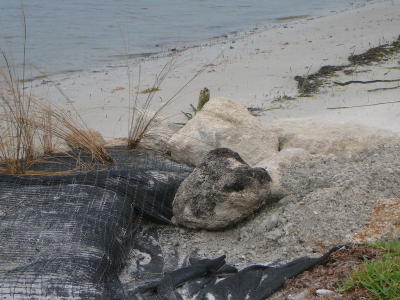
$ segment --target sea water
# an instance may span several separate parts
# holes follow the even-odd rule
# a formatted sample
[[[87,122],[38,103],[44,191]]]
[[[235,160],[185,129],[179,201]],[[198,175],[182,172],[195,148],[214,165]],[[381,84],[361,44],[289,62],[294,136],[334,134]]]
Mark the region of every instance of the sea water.
[[[178,47],[194,45],[202,41],[237,31],[245,31],[255,27],[267,26],[280,18],[299,16],[320,16],[333,11],[340,11],[365,4],[368,0],[46,0],[0,0],[0,47],[7,55],[14,65],[18,65],[23,61],[24,39],[24,22],[27,28],[26,51],[26,63],[34,66],[46,73],[53,73],[88,69],[115,64],[126,55],[132,56],[167,51]]]

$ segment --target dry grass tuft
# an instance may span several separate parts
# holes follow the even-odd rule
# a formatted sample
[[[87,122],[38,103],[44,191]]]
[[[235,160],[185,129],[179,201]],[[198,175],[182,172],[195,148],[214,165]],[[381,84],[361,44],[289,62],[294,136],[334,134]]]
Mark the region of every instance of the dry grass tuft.
[[[33,120],[34,124],[33,126],[37,128],[42,132],[43,132],[48,142],[54,137],[65,142],[73,151],[76,151],[88,153],[92,155],[93,159],[103,164],[113,164],[114,162],[113,158],[112,158],[104,147],[105,142],[99,133],[94,130],[89,129],[77,113],[78,112],[73,112],[57,107],[54,104],[52,107],[46,106],[41,108],[40,111],[44,112],[44,117],[41,121]],[[47,149],[52,148],[50,145]]]
[[[130,113],[128,135],[128,149],[134,149],[146,139],[154,139],[162,130],[160,130],[160,125],[163,121],[161,114],[163,110],[175,100],[177,96],[201,74],[207,69],[208,65],[205,65],[199,70],[174,94],[167,100],[160,107],[154,111],[150,111],[150,107],[156,92],[161,90],[161,85],[171,70],[173,69],[175,61],[175,57],[166,63],[156,78],[152,87],[145,90],[147,96],[141,108],[138,107],[138,100],[139,94],[143,94],[144,91],[136,93],[134,101],[131,101],[131,87],[129,87],[129,101],[130,105],[129,109]],[[139,66],[138,86],[140,86],[141,73],[141,69]],[[130,73],[128,73],[129,85],[131,85]]]
[[[89,153],[100,163],[109,164],[115,162],[104,147],[103,141],[95,131],[89,129],[74,108],[75,115],[68,111],[57,107],[43,104],[35,100],[31,94],[26,93],[25,80],[26,59],[27,29],[25,14],[22,6],[22,14],[24,29],[24,36],[22,70],[22,74],[20,78],[10,63],[4,51],[0,50],[4,63],[4,67],[0,67],[0,167],[5,168],[8,173],[21,174],[28,172],[31,165],[37,157],[35,150],[39,141],[42,145],[41,155],[48,155],[53,153],[55,149],[54,142],[54,137],[72,146],[73,150],[77,150]],[[61,94],[68,100],[60,88],[56,87]],[[76,156],[78,163],[80,155]],[[48,77],[43,73],[43,78]],[[86,161],[81,163],[87,165]]]
[[[5,65],[5,68],[0,68],[0,107],[1,111],[0,116],[0,125],[1,129],[0,136],[0,160],[4,163],[7,170],[11,173],[19,174],[24,173],[34,158],[34,144],[35,128],[32,127],[29,120],[32,118],[33,110],[32,104],[33,100],[31,95],[26,93],[24,83],[21,84],[15,71],[11,66],[7,57],[4,52],[1,52]]]
[[[25,62],[23,66],[22,76],[20,80],[17,73],[10,63],[5,53],[1,52],[5,66],[0,69],[0,166],[5,172],[15,174],[25,174],[40,155],[51,155],[55,150],[55,138],[71,146],[72,150],[77,150],[91,154],[96,161],[105,164],[115,163],[104,147],[104,141],[97,132],[88,128],[75,109],[74,114],[67,110],[55,106],[45,105],[35,99],[31,94],[26,92],[24,76]],[[88,168],[87,162],[80,161],[79,154],[74,156],[81,167]],[[40,147],[40,153],[37,152]]]
[[[172,68],[174,64],[175,60],[173,59],[166,63],[160,72],[156,77],[152,87],[146,90],[147,95],[144,103],[141,108],[138,107],[139,95],[144,93],[138,92],[135,97],[133,105],[131,105],[131,99],[129,99],[130,105],[129,109],[130,113],[129,118],[128,141],[128,149],[135,149],[142,140],[145,139],[154,124],[159,112],[159,110],[152,114],[151,114],[149,109],[154,98],[156,92],[160,90],[160,86],[165,79]],[[139,66],[138,86],[140,86],[141,70]],[[131,87],[129,90],[129,95],[131,98]],[[131,82],[130,77],[128,82]]]

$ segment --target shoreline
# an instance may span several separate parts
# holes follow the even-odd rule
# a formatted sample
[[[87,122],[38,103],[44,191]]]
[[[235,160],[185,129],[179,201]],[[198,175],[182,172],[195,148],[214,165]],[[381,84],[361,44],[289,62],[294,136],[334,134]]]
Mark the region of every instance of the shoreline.
[[[153,51],[137,52],[125,54],[119,54],[106,57],[99,61],[110,62],[109,64],[94,64],[85,68],[75,69],[67,69],[64,71],[58,71],[54,73],[49,72],[45,73],[50,77],[56,77],[71,73],[77,73],[92,72],[98,69],[108,69],[121,67],[125,60],[135,60],[136,63],[144,63],[150,60],[155,60],[173,56],[178,53],[184,52],[195,48],[220,46],[230,42],[236,42],[251,35],[266,31],[294,25],[311,21],[316,19],[323,18],[373,5],[391,1],[392,0],[372,0],[365,3],[353,4],[346,8],[331,10],[328,9],[320,10],[320,14],[292,15],[283,16],[283,17],[270,18],[262,24],[252,24],[240,30],[231,31],[221,34],[202,39],[157,43],[156,47],[171,45],[167,50]],[[39,75],[26,79],[26,81],[33,81],[41,79],[42,75]]]
[[[383,42],[395,40],[399,36],[400,20],[400,1],[367,4],[363,7],[308,20],[303,19],[293,22],[280,24],[264,30],[260,29],[231,40],[227,39],[221,42],[206,46],[202,45],[187,49],[177,54],[174,68],[168,75],[160,90],[155,96],[154,109],[162,103],[159,99],[168,99],[192,77],[201,67],[208,65],[207,69],[190,85],[189,85],[165,111],[172,123],[183,119],[182,111],[190,111],[190,104],[195,104],[200,90],[206,86],[210,89],[212,98],[220,96],[231,98],[248,107],[269,108],[277,98],[285,96],[296,97],[296,102],[285,107],[266,112],[258,118],[264,123],[277,118],[320,116],[340,122],[352,120],[348,113],[344,113],[345,117],[338,118],[337,113],[325,112],[329,97],[330,107],[341,99],[347,97],[346,93],[327,96],[321,93],[315,96],[313,100],[298,98],[297,83],[293,78],[316,72],[321,66],[344,64],[351,53],[360,53]],[[137,88],[138,67],[137,62],[129,62],[124,65],[79,73],[59,75],[53,81],[74,101],[74,105],[81,111],[89,126],[101,132],[107,138],[127,136],[127,116],[126,109],[129,105],[129,86],[142,90],[150,87],[156,75],[170,58],[166,57],[149,58],[141,63],[141,86]],[[62,101],[51,88],[51,84],[34,82],[34,93]],[[383,127],[400,133],[400,126],[386,121]],[[348,105],[358,101],[353,98],[346,100]],[[132,79],[128,82],[128,68]],[[364,121],[358,117],[353,121]],[[378,118],[374,125],[379,125]],[[95,113],[96,107],[100,109]]]
[[[119,58],[128,57],[131,59],[155,59],[173,54],[176,51],[184,51],[192,48],[212,46],[218,44],[240,39],[253,33],[272,29],[278,26],[286,26],[307,20],[315,19],[356,9],[376,3],[386,2],[390,0],[371,0],[367,2],[358,3],[358,1],[367,1],[365,0],[357,0],[356,3],[347,3],[343,5],[335,7],[328,5],[324,8],[320,7],[315,7],[313,11],[310,7],[310,11],[302,10],[298,12],[288,11],[285,13],[277,12],[275,17],[269,17],[261,21],[257,19],[252,23],[244,24],[239,28],[231,28],[227,27],[222,31],[216,32],[207,37],[191,39],[189,36],[184,40],[174,40],[162,42],[155,41],[152,47],[149,43],[148,48],[143,48],[142,51],[129,52],[128,50],[108,55],[94,54],[96,58],[91,62],[87,64],[77,65],[70,65],[66,62],[65,66],[57,65],[55,70],[49,69],[46,73],[50,76],[55,76],[71,70],[76,71],[90,71],[96,69],[103,69],[120,65],[123,61]],[[46,65],[41,65],[39,69],[46,70]],[[39,76],[34,75],[27,80],[34,79]]]

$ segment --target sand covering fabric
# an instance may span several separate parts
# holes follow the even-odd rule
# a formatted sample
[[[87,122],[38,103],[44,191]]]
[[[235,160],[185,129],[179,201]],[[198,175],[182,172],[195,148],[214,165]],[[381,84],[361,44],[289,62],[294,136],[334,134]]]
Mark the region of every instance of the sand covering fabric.
[[[224,300],[228,299],[237,300],[264,300],[281,288],[287,278],[293,277],[314,266],[324,263],[330,254],[342,247],[335,247],[322,256],[314,258],[303,257],[286,264],[278,264],[273,266],[257,265],[252,265],[239,270],[234,266],[229,264],[229,255],[210,259],[199,258],[196,252],[185,258],[177,252],[173,253],[164,252],[157,229],[149,224],[136,229],[135,244],[131,249],[131,253],[138,257],[147,257],[146,261],[136,261],[136,268],[126,268],[120,278],[124,281],[123,289],[128,299],[141,300],[175,300],[179,299],[204,300]],[[135,265],[134,261],[128,261],[128,265]]]

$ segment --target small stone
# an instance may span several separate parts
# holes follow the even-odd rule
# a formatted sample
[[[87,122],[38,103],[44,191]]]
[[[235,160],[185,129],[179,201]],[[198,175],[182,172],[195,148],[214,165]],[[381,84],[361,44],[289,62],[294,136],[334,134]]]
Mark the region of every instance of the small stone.
[[[319,289],[315,292],[318,296],[323,295],[330,295],[334,293],[332,290],[324,289]]]

